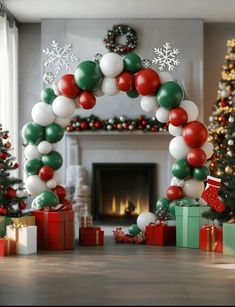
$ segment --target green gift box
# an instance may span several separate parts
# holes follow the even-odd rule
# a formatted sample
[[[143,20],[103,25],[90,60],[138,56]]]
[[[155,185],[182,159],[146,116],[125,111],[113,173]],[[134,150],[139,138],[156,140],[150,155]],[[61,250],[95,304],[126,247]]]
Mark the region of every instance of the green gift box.
[[[10,217],[0,216],[0,237],[4,237],[6,234],[6,227],[12,223],[12,218]]]
[[[223,223],[223,253],[227,255],[235,256],[235,224],[225,223]]]
[[[176,222],[176,246],[181,247],[195,248],[199,248],[199,240],[200,227],[207,223],[208,223],[208,219],[202,217],[202,213],[206,211],[208,211],[208,207],[190,207],[176,206],[175,208]]]

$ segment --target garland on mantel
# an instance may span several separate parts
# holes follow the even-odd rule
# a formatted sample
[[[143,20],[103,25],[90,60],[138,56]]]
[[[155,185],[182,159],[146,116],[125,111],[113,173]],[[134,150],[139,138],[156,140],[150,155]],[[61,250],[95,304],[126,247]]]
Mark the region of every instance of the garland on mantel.
[[[81,117],[77,115],[72,118],[70,122],[67,126],[66,129],[68,132],[89,130],[92,131],[102,130],[111,131],[120,131],[118,132],[127,131],[131,131],[138,130],[148,132],[164,132],[168,131],[168,125],[160,122],[154,117],[148,118],[143,115],[139,115],[138,118],[132,119],[123,116],[106,119],[100,119],[99,117],[92,115],[89,117]]]

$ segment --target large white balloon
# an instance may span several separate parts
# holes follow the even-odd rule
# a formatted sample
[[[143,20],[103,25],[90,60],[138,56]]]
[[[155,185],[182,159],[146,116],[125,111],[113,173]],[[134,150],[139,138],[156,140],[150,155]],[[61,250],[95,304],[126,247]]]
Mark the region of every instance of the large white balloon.
[[[169,110],[166,109],[162,107],[159,107],[156,112],[156,118],[159,122],[163,123],[167,123],[169,120]]]
[[[63,117],[56,117],[55,122],[56,123],[59,125],[63,128],[65,128],[70,122],[70,116],[69,118]]]
[[[41,159],[41,154],[38,149],[38,146],[29,144],[29,145],[26,146],[24,150],[24,154],[27,160],[28,158],[28,160],[35,159]]]
[[[185,142],[183,137],[181,136],[176,136],[176,137],[172,139],[169,145],[169,151],[173,158],[178,159],[185,158],[190,150],[191,149]]]
[[[192,178],[185,181],[184,184],[183,189],[185,196],[194,198],[198,198],[201,197],[202,193],[204,190],[204,183],[203,181],[199,181],[195,179]]]
[[[42,154],[47,154],[52,151],[53,147],[52,148],[52,144],[47,141],[41,141],[38,145],[38,151]]]
[[[43,102],[38,102],[40,103],[37,103],[33,106],[31,114],[34,121],[37,124],[45,127],[51,124],[55,121],[55,115],[52,109],[51,105]]]
[[[115,78],[117,76],[122,72],[124,68],[124,64],[121,56],[115,53],[109,52],[111,53],[106,53],[101,59],[99,64],[102,72],[105,77]]]
[[[42,191],[47,190],[46,182],[41,180],[38,175],[30,175],[32,176],[28,176],[25,181],[25,185],[27,192],[33,196],[36,196],[42,192]]]
[[[52,104],[52,108],[54,113],[59,117],[66,117],[66,118],[70,117],[74,114],[75,110],[75,104],[73,100],[64,96],[57,96],[59,97],[55,98]]]
[[[189,100],[184,100],[180,103],[180,107],[184,109],[187,113],[188,117],[188,122],[196,120],[198,116],[198,109],[196,105],[196,104]]]
[[[174,80],[172,76],[169,72],[160,72],[159,75],[160,79],[160,83],[163,84],[169,81],[173,81]]]
[[[151,212],[144,212],[140,214],[137,219],[137,225],[142,232],[146,232],[145,231],[146,226],[147,226],[151,223],[155,223],[156,221],[156,215]]]
[[[141,109],[142,107],[143,111],[147,112],[147,113],[156,111],[156,110],[158,107],[156,96],[143,96],[141,99],[140,103],[141,105]]]
[[[213,144],[209,142],[205,142],[201,148],[205,153],[208,160],[211,156],[212,156],[214,152],[214,148]]]
[[[105,77],[102,82],[101,88],[104,94],[109,96],[113,96],[116,95],[119,91],[119,90],[116,83],[116,79],[114,78]]]
[[[182,134],[182,130],[184,130],[180,127],[175,126],[171,124],[169,124],[168,129],[168,131],[171,135],[176,136],[181,136]]]

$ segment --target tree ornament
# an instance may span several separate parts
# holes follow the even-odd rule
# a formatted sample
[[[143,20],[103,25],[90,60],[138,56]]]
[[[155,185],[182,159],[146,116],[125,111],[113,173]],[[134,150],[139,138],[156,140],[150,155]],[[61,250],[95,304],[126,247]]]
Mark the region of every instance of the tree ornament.
[[[3,139],[8,139],[8,134],[7,133],[3,133],[2,136]]]
[[[69,98],[74,98],[78,96],[81,90],[80,90],[75,81],[74,76],[73,74],[66,74],[61,77],[58,83],[59,93]]]
[[[232,175],[234,171],[233,167],[232,167],[229,165],[225,167],[225,170],[226,174],[231,175]]]
[[[7,189],[6,194],[5,194],[7,198],[11,198],[11,199],[16,197],[16,190],[10,187],[8,188]]]
[[[183,90],[182,89],[177,83],[173,81],[169,81],[161,85],[160,89],[157,92],[157,100],[160,106],[170,110],[179,106],[183,98],[184,94]]]
[[[19,165],[16,161],[13,166],[14,169],[18,169],[19,167]]]
[[[6,149],[10,149],[11,148],[11,144],[8,140],[4,145],[4,146]]]
[[[26,209],[27,206],[25,202],[24,201],[20,201],[18,205],[19,209],[22,210]]]
[[[230,146],[234,145],[234,141],[233,140],[229,140],[228,143],[229,147]]]
[[[152,69],[148,68],[142,68],[135,76],[135,87],[139,94],[145,96],[154,95],[159,88],[160,86],[160,78],[157,72]]]

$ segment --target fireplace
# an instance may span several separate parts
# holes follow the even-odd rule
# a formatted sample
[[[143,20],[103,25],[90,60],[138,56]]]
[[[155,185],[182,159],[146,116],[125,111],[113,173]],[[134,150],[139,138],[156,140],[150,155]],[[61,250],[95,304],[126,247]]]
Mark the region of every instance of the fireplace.
[[[93,176],[92,185],[92,206],[91,210],[95,220],[109,223],[126,223],[135,222],[140,212],[149,211],[154,211],[154,209],[156,198],[156,163],[93,163],[92,172]]]

